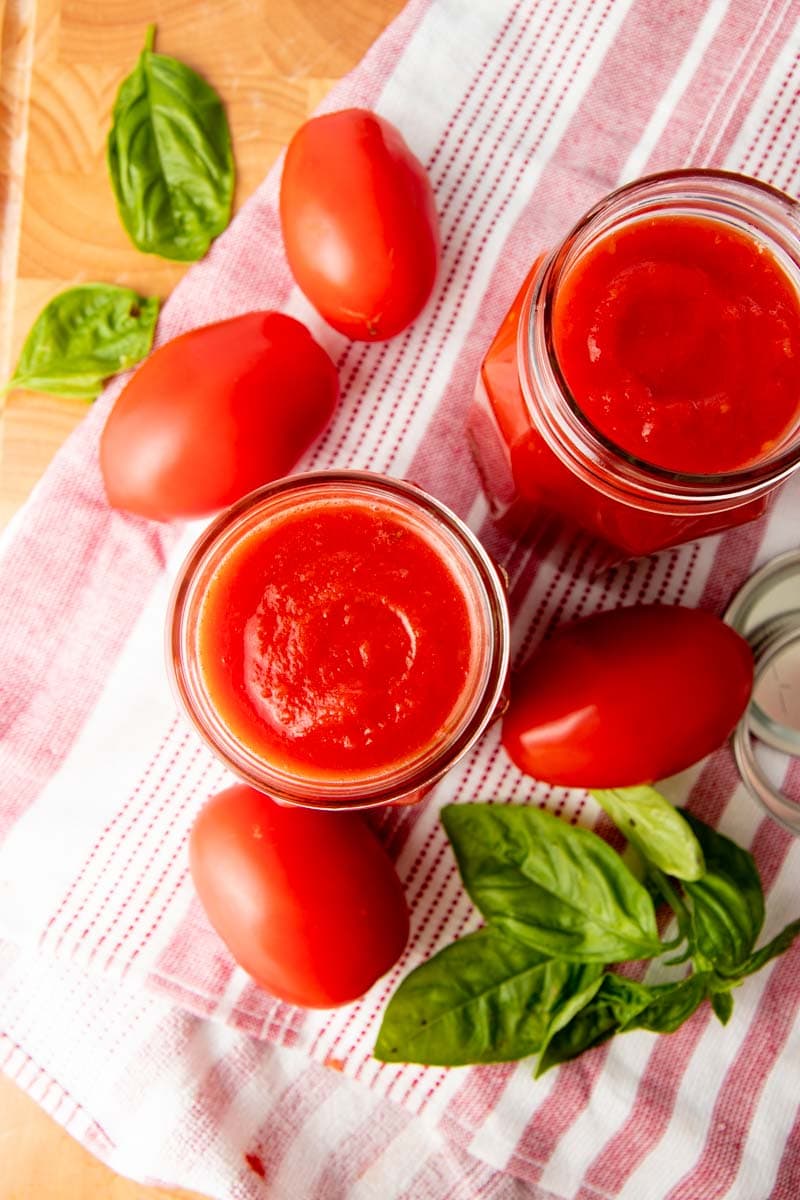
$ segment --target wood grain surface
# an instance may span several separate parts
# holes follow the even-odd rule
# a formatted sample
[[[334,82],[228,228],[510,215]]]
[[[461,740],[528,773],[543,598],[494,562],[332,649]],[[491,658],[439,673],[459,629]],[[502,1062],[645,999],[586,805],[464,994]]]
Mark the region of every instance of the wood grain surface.
[[[135,251],[119,223],[105,165],[105,142],[116,88],[135,63],[149,23],[157,23],[157,49],[186,61],[215,87],[227,105],[237,167],[237,206],[251,193],[294,131],[336,80],[354,66],[385,26],[402,9],[404,0],[162,0],[0,0],[0,383],[9,377],[28,329],[44,304],[61,289],[87,279],[122,284],[165,297],[186,268]],[[0,1076],[0,1200],[157,1200],[189,1194],[148,1188],[120,1178],[89,1155],[11,1083]],[[86,412],[86,404],[16,390],[6,397],[0,417],[0,525],[4,525],[25,499],[61,443]]]

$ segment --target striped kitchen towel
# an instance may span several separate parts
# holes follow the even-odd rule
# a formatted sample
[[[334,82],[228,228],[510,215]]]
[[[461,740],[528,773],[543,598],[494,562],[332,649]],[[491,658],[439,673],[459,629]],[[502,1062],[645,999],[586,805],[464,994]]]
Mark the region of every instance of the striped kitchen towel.
[[[163,621],[171,580],[199,526],[155,525],[107,508],[97,465],[98,434],[120,387],[112,383],[62,451],[2,544],[0,651],[0,1020],[2,1067],[89,1147],[120,1171],[225,1197],[548,1200],[757,1200],[800,1196],[799,1057],[800,951],[796,949],[744,984],[725,1030],[702,1010],[668,1039],[632,1033],[534,1082],[529,1064],[451,1071],[379,1064],[370,1055],[386,997],[409,968],[476,924],[437,817],[441,803],[490,797],[543,805],[591,824],[596,814],[585,794],[537,786],[513,769],[492,731],[423,805],[374,817],[405,883],[412,910],[412,938],[400,965],[359,1003],[331,1012],[308,1012],[274,1001],[235,967],[195,900],[187,872],[187,831],[205,798],[229,780],[174,708],[162,664]],[[533,546],[512,543],[491,526],[462,430],[479,362],[532,260],[605,192],[642,173],[691,164],[745,171],[795,194],[800,190],[800,10],[791,0],[414,0],[323,107],[372,106],[398,126],[431,175],[441,219],[444,258],[434,296],[414,327],[383,345],[351,344],[325,326],[294,287],[281,249],[274,170],[204,260],[190,271],[164,308],[158,338],[253,308],[277,307],[305,321],[338,363],[343,393],[337,419],[300,467],[360,467],[411,478],[462,514],[509,573],[517,661],[556,623],[603,607],[655,600],[719,610],[757,564],[799,542],[800,484],[788,484],[767,520],[603,573],[593,544],[549,526]],[[799,914],[800,847],[747,800],[726,748],[668,785],[669,794],[753,849],[768,893],[768,934]]]

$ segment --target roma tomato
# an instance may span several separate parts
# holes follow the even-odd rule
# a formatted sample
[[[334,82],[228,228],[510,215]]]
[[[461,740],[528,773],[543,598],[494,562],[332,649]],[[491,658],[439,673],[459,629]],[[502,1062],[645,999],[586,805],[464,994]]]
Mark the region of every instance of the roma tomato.
[[[338,395],[337,373],[329,357],[300,322],[277,312],[253,312],[188,332],[161,346],[145,361],[117,398],[101,437],[100,464],[110,504],[155,520],[204,516],[226,506],[253,489],[287,473],[330,421]]]
[[[280,216],[288,262],[300,288],[329,324],[353,340],[381,340],[393,336],[414,320],[430,297],[439,261],[438,221],[431,187],[424,169],[393,125],[368,110],[348,109],[311,119],[297,131],[287,151],[280,188]]]
[[[536,650],[512,683],[511,702],[503,723],[502,742],[509,755],[521,771],[555,785],[595,788],[621,787],[653,782],[690,766],[722,744],[739,719],[750,697],[753,675],[752,654],[746,641],[713,614],[683,607],[646,605],[622,608],[588,617],[562,628]]]
[[[403,889],[390,859],[368,825],[355,813],[341,813],[282,806],[246,785],[236,785],[212,797],[199,814],[190,837],[190,867],[196,890],[211,922],[239,964],[268,992],[290,1003],[308,1007],[334,1007],[361,997],[400,957],[410,929]]]

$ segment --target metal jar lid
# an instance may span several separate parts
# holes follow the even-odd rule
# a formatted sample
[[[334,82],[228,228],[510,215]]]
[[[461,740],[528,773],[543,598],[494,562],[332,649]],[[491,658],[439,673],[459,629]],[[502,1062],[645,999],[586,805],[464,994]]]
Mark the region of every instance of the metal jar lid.
[[[800,798],[794,799],[781,790],[764,764],[766,758],[783,768],[778,774],[785,775],[786,758],[800,758],[800,549],[779,555],[753,575],[735,596],[723,618],[749,641],[754,654],[754,681],[752,698],[734,734],[733,747],[738,768],[746,786],[771,815],[800,836]]]

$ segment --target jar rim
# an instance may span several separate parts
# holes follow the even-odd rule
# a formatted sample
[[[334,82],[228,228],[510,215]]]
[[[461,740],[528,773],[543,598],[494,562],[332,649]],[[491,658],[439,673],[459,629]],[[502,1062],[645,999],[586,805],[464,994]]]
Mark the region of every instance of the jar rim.
[[[491,720],[503,697],[510,657],[510,626],[505,591],[500,572],[474,533],[448,507],[413,484],[377,473],[353,470],[327,470],[288,476],[249,493],[212,521],[193,544],[177,575],[168,607],[166,645],[168,673],[175,697],[203,740],[234,774],[278,800],[309,807],[341,810],[374,807],[429,788],[473,746]],[[394,507],[405,509],[422,537],[427,531],[437,552],[448,556],[448,564],[470,607],[480,677],[444,738],[409,760],[349,779],[323,778],[283,770],[252,751],[226,727],[204,686],[197,661],[196,635],[199,607],[210,576],[242,537],[258,528],[259,516],[267,519],[315,501],[350,497],[389,502]],[[470,601],[479,597],[481,613]]]
[[[521,387],[529,415],[550,448],[595,488],[616,499],[648,500],[655,511],[680,512],[688,500],[696,512],[736,506],[770,491],[800,467],[800,436],[790,435],[790,443],[756,462],[731,471],[703,474],[671,470],[635,456],[599,430],[579,406],[563,374],[553,345],[552,319],[557,287],[571,265],[570,255],[604,233],[620,217],[627,222],[640,215],[702,204],[728,206],[728,211],[716,210],[717,219],[747,216],[760,223],[762,235],[786,235],[786,242],[778,241],[784,257],[791,258],[800,297],[800,203],[770,184],[738,173],[714,169],[688,168],[647,175],[613,190],[586,212],[542,263],[524,300],[518,332]],[[787,227],[792,220],[797,228],[780,230],[781,221]],[[613,468],[614,480],[608,478],[609,468]]]

